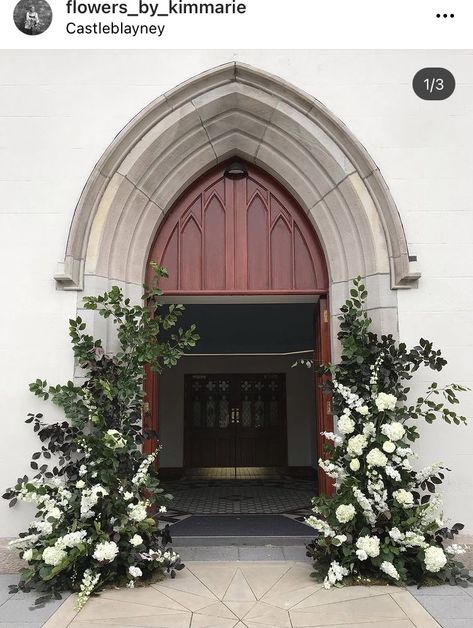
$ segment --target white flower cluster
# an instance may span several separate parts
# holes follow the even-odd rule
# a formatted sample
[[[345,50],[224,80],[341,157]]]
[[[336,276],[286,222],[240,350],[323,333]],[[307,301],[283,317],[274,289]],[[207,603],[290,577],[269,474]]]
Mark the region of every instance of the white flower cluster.
[[[336,479],[341,479],[345,477],[346,473],[344,469],[338,465],[334,464],[332,461],[319,459],[318,463],[321,469],[330,477]]]
[[[81,518],[86,519],[96,516],[92,509],[98,503],[99,499],[107,495],[108,495],[108,491],[101,485],[98,484],[93,486],[89,489],[84,489],[81,496],[81,506],[80,510]]]
[[[128,571],[133,578],[138,578],[142,576],[143,574],[142,570],[138,567],[134,566],[130,566]]]
[[[399,504],[405,508],[410,508],[414,506],[414,497],[411,492],[401,488],[393,492],[393,497]]]
[[[425,551],[424,562],[427,570],[431,572],[435,573],[439,571],[445,566],[447,562],[447,558],[442,548],[434,546],[429,546]]]
[[[356,510],[352,504],[342,504],[337,507],[335,513],[337,520],[341,523],[346,523],[350,521],[354,518],[356,514]]]
[[[305,523],[313,528],[319,532],[326,538],[335,536],[335,533],[329,525],[324,521],[312,515],[305,519]]]
[[[400,440],[404,437],[405,433],[405,429],[403,425],[399,422],[393,422],[382,425],[381,430],[382,434],[384,434],[391,441],[396,441]]]
[[[353,487],[353,493],[355,498],[357,502],[360,506],[363,512],[365,519],[372,525],[374,525],[376,521],[376,516],[373,510],[372,505],[370,501],[364,494],[360,489]]]
[[[94,574],[91,569],[87,569],[84,573],[82,581],[81,580],[80,590],[76,604],[76,610],[80,610],[85,604],[93,591],[99,580],[101,574]]]
[[[86,539],[87,533],[85,530],[65,534],[63,537],[58,538],[55,544],[57,548],[63,549],[76,547]]]
[[[167,550],[163,553],[160,549],[156,551],[151,549],[146,553],[139,554],[141,558],[146,561],[152,561],[157,562],[162,564],[166,562],[170,565],[172,565],[180,558],[178,553],[171,550]]]
[[[51,546],[53,547],[48,547],[44,549],[42,555],[42,559],[46,565],[57,566],[65,559],[67,555],[66,551],[55,546]]]
[[[361,434],[353,436],[348,440],[347,447],[347,453],[352,457],[358,457],[362,455],[364,449],[368,443],[367,438]]]
[[[405,533],[401,532],[398,527],[393,527],[389,532],[390,538],[396,543],[400,545],[403,550],[407,547],[415,547],[424,548],[428,547],[424,537],[420,532],[416,530],[408,531]]]
[[[400,576],[397,570],[392,563],[387,561],[383,561],[380,566],[381,571],[382,571],[395,580],[399,580]]]
[[[355,429],[355,422],[349,414],[349,410],[345,410],[341,417],[338,419],[337,426],[339,432],[346,435],[353,433]]]
[[[119,549],[117,545],[114,541],[104,541],[96,545],[93,555],[93,558],[100,562],[112,562],[116,557],[118,555]]]
[[[451,556],[455,556],[463,554],[467,551],[468,547],[469,546],[463,545],[453,544],[451,545],[446,547],[445,550],[446,554],[450,555]]]
[[[35,534],[30,534],[11,541],[9,543],[9,549],[15,549],[22,550],[34,545],[39,539],[39,535]]]
[[[340,581],[349,574],[348,570],[336,561],[332,561],[326,577],[324,581],[324,588],[329,589],[333,585]]]
[[[380,412],[388,410],[394,410],[397,403],[397,399],[394,395],[382,392],[376,396],[374,400],[377,407]]]
[[[376,389],[378,381],[379,369],[380,366],[384,358],[384,353],[380,353],[374,364],[370,366],[371,375],[370,378],[370,386],[374,389]]]
[[[378,466],[379,467],[385,467],[388,461],[387,457],[381,450],[377,448],[371,449],[366,457],[367,465],[374,467]]]
[[[147,506],[146,502],[140,502],[137,504],[130,504],[128,507],[128,513],[131,520],[138,522],[140,522],[147,518]]]
[[[363,427],[363,436],[368,439],[372,438],[376,436],[376,430],[375,426],[373,422],[367,422]]]
[[[132,484],[139,486],[145,482],[148,472],[149,467],[153,463],[156,458],[158,454],[158,450],[157,450],[146,457],[141,463],[136,473],[132,479]]]
[[[140,535],[136,534],[130,539],[130,544],[135,547],[136,547],[143,544],[143,539]]]
[[[356,554],[359,560],[362,561],[367,560],[368,556],[373,558],[378,556],[380,552],[380,540],[378,537],[365,535],[367,536],[359,537],[356,543],[357,548]]]
[[[378,475],[369,474],[367,486],[368,493],[372,496],[374,504],[373,505],[379,513],[387,510],[387,500],[388,494],[383,481],[382,477]]]
[[[431,477],[435,475],[445,467],[440,463],[435,463],[420,470],[416,473],[416,479],[419,484],[427,480]]]
[[[400,482],[402,478],[400,474],[392,465],[388,464],[387,466],[386,464],[385,471],[386,475],[395,481]]]

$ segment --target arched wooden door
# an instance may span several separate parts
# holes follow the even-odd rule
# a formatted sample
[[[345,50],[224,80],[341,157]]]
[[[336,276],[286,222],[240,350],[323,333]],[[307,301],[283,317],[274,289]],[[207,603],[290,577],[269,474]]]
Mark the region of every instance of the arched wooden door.
[[[328,273],[322,248],[314,230],[301,208],[292,196],[267,173],[255,166],[245,163],[246,176],[233,178],[226,175],[227,163],[214,168],[199,179],[177,200],[160,227],[150,252],[149,259],[167,268],[170,276],[160,284],[167,296],[281,295],[314,295],[319,297],[320,310],[316,317],[316,359],[324,361],[329,360]],[[317,433],[330,430],[332,423],[328,406],[317,391]],[[151,427],[158,429],[156,377],[149,376],[147,387]],[[328,490],[327,478],[319,476],[321,490]],[[320,455],[322,443],[318,435],[317,450]]]

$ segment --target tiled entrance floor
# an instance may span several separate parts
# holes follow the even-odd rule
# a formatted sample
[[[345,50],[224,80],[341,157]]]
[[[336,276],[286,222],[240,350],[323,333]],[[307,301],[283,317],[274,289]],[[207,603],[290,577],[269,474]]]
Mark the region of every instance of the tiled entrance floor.
[[[208,515],[215,514],[299,514],[301,521],[306,514],[310,513],[311,500],[315,493],[314,481],[285,479],[235,480],[202,480],[185,480],[173,482],[163,482],[163,486],[174,496],[171,509],[181,513]]]
[[[146,588],[111,590],[105,591],[100,597],[91,599],[79,614],[74,613],[73,606],[75,596],[71,596],[46,624],[46,628],[102,628],[108,625],[127,627],[192,628],[300,628],[336,626],[340,628],[432,628],[440,626],[407,590],[387,586],[349,587],[327,591],[310,579],[311,565],[293,561],[273,562],[192,562],[173,580],[169,579]]]

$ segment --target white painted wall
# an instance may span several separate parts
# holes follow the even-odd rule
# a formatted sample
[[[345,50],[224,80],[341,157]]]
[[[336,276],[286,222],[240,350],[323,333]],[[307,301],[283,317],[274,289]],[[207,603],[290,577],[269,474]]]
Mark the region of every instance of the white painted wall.
[[[0,481],[7,486],[26,471],[28,458],[37,443],[29,427],[22,422],[27,411],[44,409],[28,392],[27,384],[39,375],[56,383],[72,376],[73,366],[67,339],[67,319],[75,313],[76,294],[56,291],[52,277],[63,254],[73,211],[83,185],[97,160],[116,134],[145,104],[182,81],[213,66],[236,59],[274,73],[311,93],[341,118],[369,151],[380,168],[396,200],[412,252],[420,258],[414,270],[423,272],[419,289],[399,293],[400,336],[408,342],[415,342],[421,333],[442,347],[450,365],[441,380],[454,380],[473,386],[471,359],[473,345],[473,215],[471,187],[473,131],[473,52],[457,51],[119,51],[44,52],[4,51],[0,52],[0,254],[1,262],[0,363],[2,438],[0,444]],[[428,429],[420,452],[423,460],[443,459],[452,469],[446,492],[447,517],[473,525],[473,426],[458,428],[436,425]],[[411,90],[412,75],[423,66],[444,66],[451,70],[458,80],[455,95],[443,102],[420,101]],[[30,516],[25,507],[13,514],[2,503],[0,514],[0,535],[13,535]],[[467,396],[462,408],[467,415],[473,415],[473,395]],[[417,379],[419,386],[430,378],[422,374]],[[47,407],[48,417],[56,417],[54,408]]]
[[[300,367],[291,368],[296,358],[283,356],[210,356],[202,357],[197,356],[183,358],[175,368],[164,373],[160,382],[159,410],[160,420],[160,437],[163,447],[160,457],[160,464],[164,467],[183,467],[184,403],[184,374],[215,373],[286,373],[288,466],[315,466],[316,462],[314,445],[316,437],[314,428],[315,406],[314,382],[311,370]]]

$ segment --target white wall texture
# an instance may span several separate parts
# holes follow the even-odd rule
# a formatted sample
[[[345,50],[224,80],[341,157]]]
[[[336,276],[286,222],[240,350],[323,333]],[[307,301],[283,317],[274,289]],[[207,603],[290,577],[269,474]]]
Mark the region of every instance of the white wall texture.
[[[82,188],[97,160],[116,134],[146,104],[180,82],[221,63],[238,60],[276,74],[316,97],[335,113],[364,144],[380,168],[398,205],[412,254],[419,256],[414,268],[423,274],[418,288],[398,293],[400,337],[413,344],[421,334],[440,345],[450,364],[436,381],[456,381],[473,387],[473,213],[471,189],[473,130],[473,51],[78,51],[1,51],[0,58],[0,279],[2,303],[0,310],[0,414],[2,422],[0,445],[0,482],[7,487],[27,470],[30,453],[36,449],[36,439],[23,420],[27,412],[45,410],[48,418],[58,417],[55,409],[32,398],[26,385],[40,375],[55,384],[73,376],[73,365],[67,337],[67,319],[75,314],[77,294],[56,291],[53,276],[63,255],[71,218]],[[473,525],[473,425],[458,428],[435,424],[424,429],[424,438],[418,449],[423,463],[442,459],[452,470],[445,488],[446,519],[466,522],[471,532]],[[416,98],[410,85],[416,70],[428,66],[446,66],[458,80],[455,94],[444,102],[427,102]],[[32,515],[26,506],[9,513],[6,503],[0,505],[0,536],[13,536]],[[473,413],[473,393],[466,396],[461,410],[470,417]],[[415,379],[416,390],[432,379],[430,373],[422,373]]]

